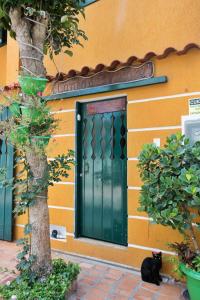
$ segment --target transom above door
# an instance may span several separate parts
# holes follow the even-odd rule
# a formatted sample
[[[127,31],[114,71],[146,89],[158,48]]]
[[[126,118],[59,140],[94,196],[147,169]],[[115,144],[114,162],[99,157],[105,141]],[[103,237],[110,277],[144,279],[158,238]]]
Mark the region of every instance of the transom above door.
[[[85,237],[114,243],[122,245],[127,245],[127,144],[126,107],[126,98],[117,98],[117,99],[86,103],[78,103],[77,112],[77,159],[78,163],[77,168],[77,218],[76,222],[77,226],[76,230],[77,236]]]

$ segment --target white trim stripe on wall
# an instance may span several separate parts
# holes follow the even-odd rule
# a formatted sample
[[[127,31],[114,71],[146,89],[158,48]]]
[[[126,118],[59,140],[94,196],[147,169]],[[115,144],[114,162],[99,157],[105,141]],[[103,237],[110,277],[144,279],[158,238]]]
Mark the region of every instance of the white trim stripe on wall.
[[[183,127],[180,125],[174,125],[176,126],[171,125],[173,126],[167,126],[155,127],[139,128],[130,128],[128,129],[128,133],[135,132],[153,131],[172,130],[176,129],[180,129]],[[51,138],[55,138],[70,137],[75,137],[75,134],[73,133],[69,133],[71,134],[62,134],[52,135]]]
[[[135,132],[152,131],[159,131],[166,130],[181,129],[182,127],[181,125],[177,125],[173,126],[174,125],[170,126],[166,126],[156,127],[138,128],[132,128],[128,129],[128,132]],[[75,137],[75,134],[73,133],[69,133],[71,134],[62,134],[52,135],[51,138],[69,137]]]
[[[22,228],[26,227],[25,226],[24,224],[16,224],[15,226]],[[67,236],[74,237],[74,233],[67,232],[66,235]],[[61,241],[65,241],[66,243],[66,240],[64,239],[60,239],[50,238],[53,240]]]
[[[138,103],[155,101],[166,100],[166,99],[170,100],[170,99],[172,100],[177,98],[186,97],[200,96],[200,91],[197,91],[195,92],[181,93],[164,96],[153,97],[149,98],[138,99],[132,100],[128,100],[128,105],[130,104],[134,104]],[[113,99],[113,96],[102,96],[104,97],[90,98],[91,99],[85,98],[81,100],[82,103],[96,101],[109,99]],[[54,111],[50,112],[53,114],[65,112],[67,113],[70,112],[75,112],[75,109],[62,109],[64,110]],[[128,96],[127,94],[119,94],[115,93],[117,97],[121,97]],[[79,99],[76,101],[80,101]],[[67,99],[62,99],[65,100]]]
[[[69,232],[65,235],[72,237],[74,237],[74,233],[71,233]]]
[[[200,92],[191,92],[189,93],[183,93],[171,95],[165,96],[156,97],[140,99],[132,100],[128,101],[128,104],[135,104],[145,102],[157,101],[169,99],[168,100],[172,99],[171,100],[178,98],[185,97],[199,96],[200,94]]]
[[[50,112],[50,114],[57,114],[66,113],[75,112],[75,109],[68,109],[64,110],[54,111]]]
[[[131,190],[141,190],[141,187],[132,186],[128,186],[128,189]]]
[[[127,159],[130,161],[138,161],[138,158],[136,157],[131,157]]]
[[[59,206],[49,205],[48,208],[53,209],[57,209],[70,211],[74,211],[74,208],[69,207]]]
[[[53,138],[68,137],[75,137],[75,134],[73,133],[69,134],[60,134],[50,136]]]
[[[25,226],[26,225],[20,224],[15,224],[17,227],[24,228]]]
[[[173,100],[177,98],[187,97],[200,96],[200,92],[195,92],[183,93],[175,94],[171,95],[163,96],[148,98],[138,99],[132,100],[128,100],[127,104],[130,105],[139,103],[156,101],[167,100]],[[74,112],[77,110],[73,109],[59,109],[61,110],[49,112],[52,114],[57,114]],[[108,96],[106,97],[100,97],[92,99],[82,100],[82,102],[89,101],[96,101],[104,99],[111,99],[114,97]],[[121,95],[117,95],[117,97],[123,96],[127,96],[127,94],[123,94]]]
[[[128,129],[128,132],[136,132],[151,131],[158,131],[167,130],[180,129],[182,128],[181,125],[177,125],[179,126],[166,126],[158,127],[154,127],[140,128]]]
[[[148,222],[153,222],[153,219],[148,217],[142,216],[132,215],[128,215],[128,219],[141,220],[150,221]],[[192,226],[197,227],[198,226],[197,223],[192,223]],[[154,223],[155,225],[157,224],[155,223]]]
[[[64,239],[57,239],[50,236],[50,240],[52,240],[66,243],[67,242],[66,238]],[[67,235],[66,234],[66,236],[67,236]]]
[[[147,247],[134,244],[129,243],[128,246],[128,247],[137,249],[141,249],[147,251],[151,251],[160,252],[171,255],[178,255],[174,252],[168,251],[156,248]]]
[[[140,216],[128,215],[128,219],[133,219],[142,220],[153,221],[153,219],[148,217]]]
[[[128,159],[128,160],[133,161],[138,161],[138,158],[136,157],[131,157],[129,158]],[[54,161],[55,159],[56,158],[52,158],[48,157],[48,159],[47,157],[48,161]]]
[[[53,182],[53,184],[54,184],[57,185],[55,184],[60,185],[75,185],[75,182],[67,182],[62,181],[58,182]]]
[[[173,252],[167,251],[155,248],[145,247],[146,246],[137,245],[129,243],[128,246],[128,247],[132,248],[141,249],[147,251],[155,251],[159,252],[161,251],[163,253],[173,255],[177,255]],[[74,234],[69,232],[68,233],[67,231],[66,236],[74,237]],[[20,224],[16,224],[17,227],[21,227],[24,228],[24,225]],[[66,240],[56,239],[54,239],[50,238],[53,240],[61,241],[66,242]]]

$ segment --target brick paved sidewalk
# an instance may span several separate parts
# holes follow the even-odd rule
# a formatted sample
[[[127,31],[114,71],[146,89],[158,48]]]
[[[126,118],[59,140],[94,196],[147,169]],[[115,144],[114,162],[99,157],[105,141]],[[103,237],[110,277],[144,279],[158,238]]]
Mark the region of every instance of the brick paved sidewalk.
[[[113,266],[109,264],[102,263],[92,260],[71,255],[63,254],[53,251],[53,257],[56,258],[60,257],[67,261],[71,261],[80,264],[81,268],[81,272],[78,279],[77,291],[68,299],[71,300],[147,300],[177,300],[182,299],[181,296],[183,290],[183,286],[163,283],[160,287],[142,282],[139,273],[123,268]],[[0,284],[4,284],[14,278],[14,275],[11,270],[13,270],[16,263],[15,259],[18,248],[14,243],[9,243],[0,241]],[[6,268],[10,271],[3,271],[3,268]]]

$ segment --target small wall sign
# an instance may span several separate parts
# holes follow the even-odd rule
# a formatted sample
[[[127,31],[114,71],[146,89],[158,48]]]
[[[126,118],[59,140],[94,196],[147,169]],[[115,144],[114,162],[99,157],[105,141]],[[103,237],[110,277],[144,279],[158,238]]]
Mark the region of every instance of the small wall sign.
[[[200,98],[195,98],[193,99],[189,99],[189,115],[200,114]]]

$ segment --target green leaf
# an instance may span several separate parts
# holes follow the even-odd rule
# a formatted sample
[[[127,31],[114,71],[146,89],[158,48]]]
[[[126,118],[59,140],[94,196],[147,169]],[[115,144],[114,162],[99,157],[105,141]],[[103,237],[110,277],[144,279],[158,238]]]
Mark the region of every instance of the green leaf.
[[[71,57],[73,56],[73,52],[69,50],[66,50],[63,52]]]
[[[32,225],[30,224],[26,224],[24,228],[24,233],[25,235],[29,235],[32,231]]]
[[[190,181],[192,177],[192,175],[190,174],[186,174],[186,177],[188,181]]]
[[[65,15],[61,17],[61,23],[64,23],[68,21],[68,17],[69,16]]]

